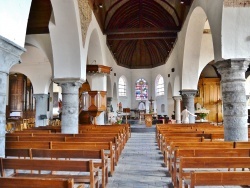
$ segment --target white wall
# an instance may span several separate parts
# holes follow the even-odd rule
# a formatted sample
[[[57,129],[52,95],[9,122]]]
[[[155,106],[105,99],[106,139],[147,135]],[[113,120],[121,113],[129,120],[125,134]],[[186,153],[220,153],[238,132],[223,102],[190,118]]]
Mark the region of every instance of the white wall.
[[[249,34],[250,28],[250,7],[231,7],[229,8],[227,7],[223,9],[222,35],[222,55],[224,59],[239,58],[249,58],[250,56],[250,32]]]
[[[0,35],[8,39],[13,42],[22,47],[24,47],[24,44],[26,32],[28,18],[31,4],[31,0],[1,0],[0,3],[0,26],[1,24],[0,31]]]

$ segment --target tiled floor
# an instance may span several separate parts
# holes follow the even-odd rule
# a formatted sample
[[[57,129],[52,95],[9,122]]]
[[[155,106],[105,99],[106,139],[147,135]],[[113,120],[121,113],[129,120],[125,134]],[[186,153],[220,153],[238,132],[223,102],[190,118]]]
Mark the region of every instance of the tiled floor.
[[[171,179],[167,175],[167,169],[161,166],[163,161],[162,156],[159,152],[157,144],[155,141],[155,132],[145,133],[132,133],[131,137],[126,145],[124,150],[116,167],[115,172],[113,176],[109,178],[108,188],[149,188],[160,187],[162,188],[169,187],[169,184],[171,184]]]
[[[127,143],[120,157],[120,159],[114,173],[113,177],[109,177],[109,182],[107,188],[173,188],[171,181],[171,179],[166,167],[163,167],[163,156],[158,148],[155,138],[155,134],[154,125],[150,128],[146,128],[144,124],[135,124],[131,125],[132,131],[137,131],[132,133],[131,137]],[[209,187],[218,188],[224,188],[221,186],[197,186],[200,188],[211,188]],[[242,186],[224,186],[224,187],[229,188],[239,188]]]
[[[158,188],[156,187],[164,188],[171,187],[171,180],[168,176],[167,168],[162,167],[163,157],[158,148],[155,138],[155,126],[152,126],[152,128],[146,128],[144,124],[133,124],[131,126],[132,132],[131,137],[128,141],[122,153],[114,174],[113,177],[109,178],[108,188]]]

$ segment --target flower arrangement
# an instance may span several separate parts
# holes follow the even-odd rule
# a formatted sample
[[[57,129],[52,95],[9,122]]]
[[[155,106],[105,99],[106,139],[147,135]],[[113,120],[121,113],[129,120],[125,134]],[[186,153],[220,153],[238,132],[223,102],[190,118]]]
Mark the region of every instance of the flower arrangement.
[[[198,114],[201,119],[205,119],[207,115],[207,113],[200,113]]]
[[[121,124],[122,122],[122,116],[120,117],[121,116],[117,116],[116,120],[116,124]]]

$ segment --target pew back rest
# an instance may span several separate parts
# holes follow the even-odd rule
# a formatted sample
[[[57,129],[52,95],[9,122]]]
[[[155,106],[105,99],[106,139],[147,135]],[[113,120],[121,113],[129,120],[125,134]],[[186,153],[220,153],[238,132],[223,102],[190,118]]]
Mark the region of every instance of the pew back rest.
[[[18,157],[18,158],[22,157],[26,158],[30,158],[31,154],[31,149],[13,149],[5,148],[5,155],[6,159],[8,157]]]
[[[52,178],[54,179],[46,178],[37,178],[19,177],[0,177],[0,182],[1,188],[34,188],[34,184],[36,188],[45,188],[53,186],[53,187],[60,188],[74,188],[74,180],[71,178],[67,179],[59,178]]]
[[[87,161],[69,160],[51,160],[37,159],[33,160],[27,159],[16,159],[2,158],[1,161],[1,167],[2,167],[1,171],[1,175],[4,176],[5,174],[2,170],[6,169],[10,169],[29,170],[39,170],[58,171],[75,171],[86,172],[90,172],[91,168],[90,166],[94,164],[91,160]]]
[[[194,171],[192,172],[191,173],[191,177],[190,188],[194,188],[194,186],[211,185],[249,185],[250,181],[250,173],[249,171],[243,172],[238,171],[222,172],[200,172]]]
[[[77,158],[96,159],[103,159],[104,157],[104,150],[83,150],[65,149],[66,150],[58,149],[31,149],[31,158],[73,158]]]
[[[5,147],[8,149],[20,149],[35,148],[46,149],[50,149],[51,147],[51,143],[53,142],[45,141],[36,141],[32,142],[28,141],[6,141],[5,143]]]

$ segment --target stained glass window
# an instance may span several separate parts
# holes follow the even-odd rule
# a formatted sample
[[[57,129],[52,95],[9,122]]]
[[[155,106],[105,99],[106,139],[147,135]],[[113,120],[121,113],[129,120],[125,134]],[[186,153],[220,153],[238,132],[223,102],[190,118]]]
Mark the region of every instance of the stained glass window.
[[[146,80],[142,78],[141,78],[136,81],[135,90],[136,100],[147,100],[148,98],[148,84]]]

